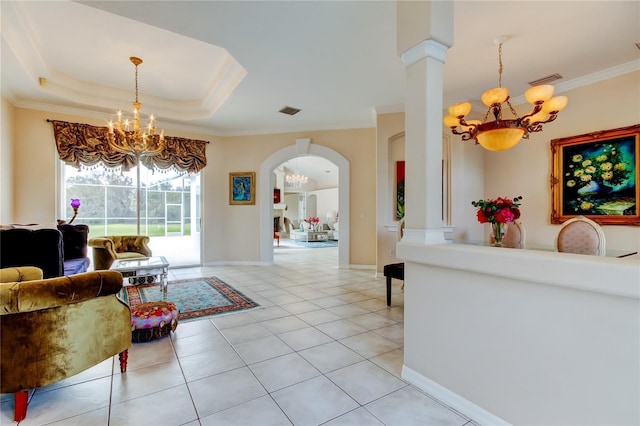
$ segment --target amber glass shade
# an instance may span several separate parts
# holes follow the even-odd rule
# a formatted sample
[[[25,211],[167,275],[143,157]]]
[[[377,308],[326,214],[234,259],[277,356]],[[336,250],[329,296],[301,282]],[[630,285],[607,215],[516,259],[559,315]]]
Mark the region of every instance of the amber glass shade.
[[[507,88],[497,87],[499,88],[494,88],[487,91],[482,94],[481,99],[483,103],[487,106],[491,106],[495,104],[500,104],[504,103],[507,99],[509,95],[509,91]]]
[[[450,128],[453,127],[457,127],[459,124],[459,119],[453,116],[449,115],[444,117],[443,121],[445,125],[445,126]]]
[[[529,103],[534,104],[537,102],[545,102],[552,98],[555,90],[554,86],[550,85],[540,85],[529,88],[524,94],[526,99]]]
[[[560,111],[564,109],[568,103],[568,98],[565,96],[556,96],[545,102],[542,109],[544,112]]]
[[[539,112],[528,118],[530,124],[532,124],[536,122],[543,122],[547,119],[548,115],[548,114],[544,109]]]
[[[472,105],[471,103],[467,102],[461,102],[463,103],[458,103],[450,106],[449,109],[449,114],[454,117],[463,117],[467,115],[471,111]]]
[[[507,150],[515,146],[522,138],[524,134],[524,130],[521,128],[503,128],[483,132],[477,135],[478,143],[486,149],[492,151],[502,151]]]

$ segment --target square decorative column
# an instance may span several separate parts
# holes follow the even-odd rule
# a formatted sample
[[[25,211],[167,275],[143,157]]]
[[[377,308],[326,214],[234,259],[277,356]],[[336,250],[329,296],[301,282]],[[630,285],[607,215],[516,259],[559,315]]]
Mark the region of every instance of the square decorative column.
[[[443,76],[444,61],[447,49],[453,44],[453,2],[420,2],[398,1],[398,48],[406,68],[405,127],[406,186],[405,193],[405,207],[406,227],[403,241],[431,244],[445,242],[442,217],[442,194]]]

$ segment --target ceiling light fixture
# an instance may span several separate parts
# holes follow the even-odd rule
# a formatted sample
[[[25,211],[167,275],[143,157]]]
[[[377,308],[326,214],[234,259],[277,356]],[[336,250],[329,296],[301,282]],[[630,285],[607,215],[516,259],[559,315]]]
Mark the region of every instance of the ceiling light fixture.
[[[108,141],[111,148],[118,152],[135,156],[137,160],[144,156],[150,156],[160,153],[164,148],[164,135],[162,131],[160,135],[155,134],[155,127],[153,114],[150,116],[147,131],[143,132],[140,126],[140,111],[142,104],[138,102],[138,66],[144,61],[137,57],[129,57],[130,61],[135,65],[135,100],[133,103],[134,110],[133,123],[133,130],[131,130],[131,122],[126,118],[123,123],[122,112],[118,111],[118,117],[115,124],[116,128],[114,132],[114,123],[109,121]]]
[[[295,187],[300,187],[306,185],[308,182],[308,177],[299,173],[297,159],[296,157],[296,172],[293,174],[286,174],[285,179],[288,186]]]
[[[555,88],[551,85],[540,85],[532,87],[525,92],[525,97],[528,102],[534,105],[534,110],[520,118],[509,101],[509,90],[502,87],[502,45],[509,37],[503,36],[493,41],[499,46],[499,87],[489,90],[482,94],[482,102],[489,107],[483,121],[473,120],[465,121],[464,117],[471,111],[472,106],[470,102],[457,103],[449,107],[449,115],[444,118],[444,124],[451,129],[452,133],[462,136],[462,140],[468,140],[472,139],[486,149],[492,151],[500,151],[507,150],[513,147],[523,138],[528,139],[529,133],[542,131],[542,124],[550,122],[556,119],[558,112],[566,107],[569,99],[565,96],[553,96]],[[515,119],[504,119],[502,115],[502,103],[507,104]],[[494,116],[495,121],[487,121],[490,113]]]
[[[147,156],[151,156],[159,153],[164,150],[164,131],[159,135],[155,134],[155,127],[153,114],[150,116],[150,120],[147,128],[148,132],[142,132],[140,125],[140,109],[142,104],[138,102],[138,66],[144,61],[137,57],[129,57],[130,61],[135,65],[135,100],[133,103],[134,110],[133,125],[133,130],[130,130],[130,123],[128,119],[122,120],[122,112],[118,110],[118,116],[116,124],[115,122],[117,133],[114,129],[114,123],[109,120],[108,127],[108,142],[110,147],[117,152],[135,156],[136,161],[137,185],[137,204],[136,208],[137,216],[137,235],[140,235],[141,197],[140,168],[140,159]]]

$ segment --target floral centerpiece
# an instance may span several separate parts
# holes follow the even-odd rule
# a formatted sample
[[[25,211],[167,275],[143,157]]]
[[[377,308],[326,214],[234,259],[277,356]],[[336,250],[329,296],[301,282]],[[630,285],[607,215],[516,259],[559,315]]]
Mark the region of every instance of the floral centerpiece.
[[[312,230],[316,230],[316,228],[318,224],[320,221],[319,217],[315,216],[311,216],[303,220],[308,223],[309,223],[311,231]]]
[[[492,234],[495,240],[494,246],[500,246],[503,238],[506,233],[506,224],[519,218],[521,214],[519,207],[523,196],[517,196],[512,199],[500,197],[493,199],[482,199],[470,202],[473,206],[478,208],[477,214],[477,218],[480,223],[491,223],[492,227]]]

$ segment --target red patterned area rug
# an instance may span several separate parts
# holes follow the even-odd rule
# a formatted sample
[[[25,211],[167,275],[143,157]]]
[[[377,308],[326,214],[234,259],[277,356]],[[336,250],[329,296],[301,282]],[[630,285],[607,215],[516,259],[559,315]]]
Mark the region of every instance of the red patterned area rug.
[[[259,306],[257,303],[221,280],[216,277],[208,277],[185,280],[169,281],[166,300],[163,298],[161,286],[157,283],[138,285],[127,285],[120,293],[120,298],[132,306],[142,303],[159,300],[165,300],[176,303],[179,310],[179,320],[186,320],[200,318],[207,316],[249,309]]]

